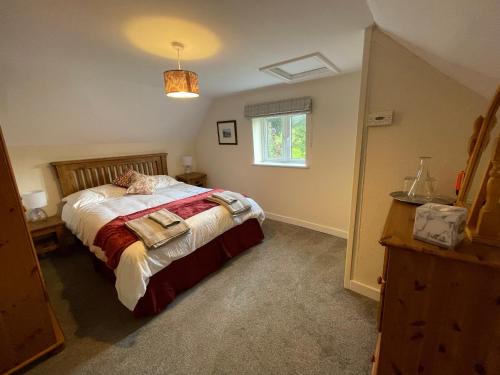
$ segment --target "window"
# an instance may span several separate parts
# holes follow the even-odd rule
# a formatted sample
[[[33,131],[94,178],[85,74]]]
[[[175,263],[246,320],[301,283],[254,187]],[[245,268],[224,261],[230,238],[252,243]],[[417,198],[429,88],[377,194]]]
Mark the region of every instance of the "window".
[[[264,165],[277,165],[303,167],[307,165],[307,115],[304,113],[296,113],[292,114],[254,118],[252,121],[254,145],[254,163]]]

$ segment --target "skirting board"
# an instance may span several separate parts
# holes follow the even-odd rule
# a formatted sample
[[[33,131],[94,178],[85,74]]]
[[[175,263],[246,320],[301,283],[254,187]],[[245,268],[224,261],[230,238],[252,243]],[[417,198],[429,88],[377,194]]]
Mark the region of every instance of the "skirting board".
[[[274,220],[303,227],[320,232],[329,234],[340,238],[347,239],[348,237],[348,232],[344,230],[311,222],[299,219],[277,214],[269,212],[265,212],[266,217],[272,220]]]
[[[348,289],[349,289],[357,293],[377,301],[381,300],[380,299],[380,291],[379,289],[360,282],[354,280],[350,280],[350,285]]]

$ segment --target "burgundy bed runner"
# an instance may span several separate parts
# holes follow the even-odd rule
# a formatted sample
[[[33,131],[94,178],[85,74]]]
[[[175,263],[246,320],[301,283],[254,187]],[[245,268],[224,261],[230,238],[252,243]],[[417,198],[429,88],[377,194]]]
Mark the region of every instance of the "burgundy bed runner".
[[[215,189],[210,191],[150,208],[127,215],[117,217],[106,224],[99,230],[94,241],[94,245],[100,247],[106,255],[107,259],[106,265],[113,270],[118,266],[121,255],[126,248],[135,242],[139,240],[136,234],[129,230],[125,224],[126,222],[146,215],[163,208],[180,216],[181,218],[186,219],[214,207],[220,204],[204,200],[214,193],[224,191],[221,189]]]

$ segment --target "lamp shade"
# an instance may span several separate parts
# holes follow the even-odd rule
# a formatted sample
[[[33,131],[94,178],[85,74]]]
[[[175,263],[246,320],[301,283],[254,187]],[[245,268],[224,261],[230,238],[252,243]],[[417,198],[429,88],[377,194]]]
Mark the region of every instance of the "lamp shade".
[[[186,167],[190,167],[192,166],[193,160],[192,156],[182,156],[182,165]]]
[[[23,194],[22,198],[24,206],[28,209],[35,209],[45,207],[47,204],[47,197],[45,192],[41,190],[36,190],[38,191],[34,191]]]
[[[191,98],[199,96],[198,75],[194,72],[189,71],[185,70],[170,70],[164,72],[164,86],[165,94],[170,97],[183,98]]]

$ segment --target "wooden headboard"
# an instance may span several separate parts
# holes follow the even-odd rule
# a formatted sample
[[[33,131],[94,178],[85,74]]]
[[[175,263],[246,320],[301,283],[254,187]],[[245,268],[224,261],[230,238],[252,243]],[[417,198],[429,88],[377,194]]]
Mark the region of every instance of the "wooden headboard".
[[[61,191],[63,197],[78,191],[97,186],[110,183],[127,169],[131,168],[141,173],[149,175],[167,175],[167,153],[155,153],[157,154],[137,155],[77,160],[66,161],[62,161],[50,163],[55,169],[58,181]]]

